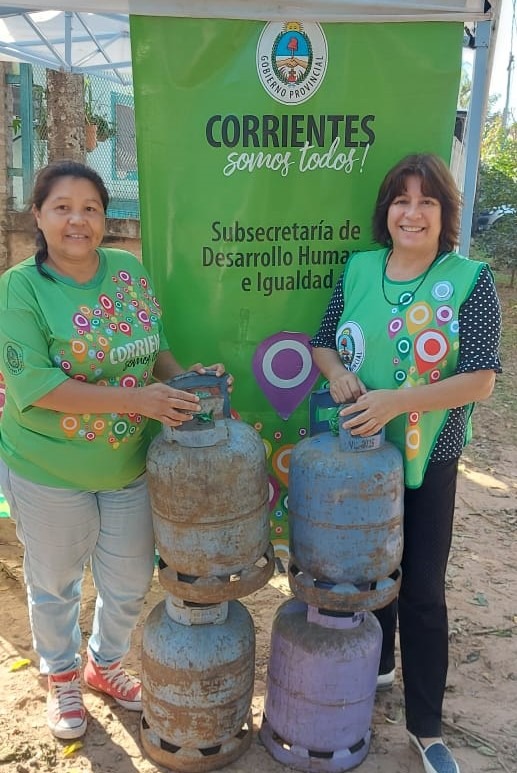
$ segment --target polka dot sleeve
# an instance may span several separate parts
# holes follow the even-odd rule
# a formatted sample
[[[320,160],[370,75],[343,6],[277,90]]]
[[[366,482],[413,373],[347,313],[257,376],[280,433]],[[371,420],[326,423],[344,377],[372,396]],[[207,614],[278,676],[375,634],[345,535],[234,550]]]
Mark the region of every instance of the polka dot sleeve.
[[[481,272],[477,282],[470,296],[461,306],[459,316],[459,327],[460,349],[456,372],[465,373],[480,370],[493,370],[501,373],[501,366],[498,353],[501,327],[501,315],[499,302],[491,273],[485,267]],[[463,448],[467,422],[467,409],[463,407],[451,409],[446,423],[438,439],[430,460],[434,463],[441,463],[459,457]]]
[[[336,341],[335,337],[337,328],[344,309],[343,280],[343,274],[341,274],[317,333],[310,341],[311,346],[317,348],[327,348],[336,349]]]
[[[460,352],[457,367],[457,373],[463,373],[490,368],[496,372],[501,372],[501,365],[498,354],[501,329],[501,314],[499,302],[491,273],[485,267],[481,272],[472,293],[460,308],[459,321]]]

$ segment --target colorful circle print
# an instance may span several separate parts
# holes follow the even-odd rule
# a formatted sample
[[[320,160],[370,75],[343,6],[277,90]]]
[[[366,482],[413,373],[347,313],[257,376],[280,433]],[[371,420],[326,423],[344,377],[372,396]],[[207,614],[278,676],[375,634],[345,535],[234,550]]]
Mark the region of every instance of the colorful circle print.
[[[443,280],[435,283],[431,291],[433,297],[438,301],[444,301],[448,300],[452,297],[454,290],[453,285],[448,280]]]
[[[452,321],[453,315],[453,311],[451,307],[447,305],[441,305],[436,312],[436,318],[439,325],[443,325],[448,323]]]
[[[437,330],[427,330],[418,335],[415,341],[415,358],[417,369],[420,374],[424,373],[430,370],[446,357],[449,351],[449,343],[443,334]]]

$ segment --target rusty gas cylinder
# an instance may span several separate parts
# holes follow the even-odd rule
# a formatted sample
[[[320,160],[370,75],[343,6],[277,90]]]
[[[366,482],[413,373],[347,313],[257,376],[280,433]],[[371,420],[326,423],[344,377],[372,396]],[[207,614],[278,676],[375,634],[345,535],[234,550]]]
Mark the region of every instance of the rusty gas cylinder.
[[[400,566],[403,544],[403,502],[404,488],[402,455],[394,445],[386,441],[383,430],[371,437],[354,436],[342,426],[343,419],[335,423],[335,432],[315,430],[311,421],[313,435],[297,444],[291,455],[289,474],[289,529],[290,549],[289,582],[294,594],[307,603],[323,608],[351,612],[385,607],[397,594],[400,586]],[[315,396],[328,403],[329,395],[316,392]],[[315,400],[311,399],[311,412],[315,412]]]
[[[147,455],[147,473],[157,547],[161,560],[159,578],[165,589],[178,598],[199,603],[214,603],[245,596],[263,586],[270,578],[274,569],[273,549],[269,541],[269,488],[264,444],[259,434],[248,424],[231,418],[226,378],[210,374],[187,373],[170,380],[170,386],[199,394],[202,412],[180,427],[173,429],[165,426],[151,444]]]
[[[239,757],[249,747],[252,737],[251,703],[254,683],[255,637],[252,617],[238,600],[205,606],[176,599],[169,595],[150,612],[144,627],[142,651],[142,695],[143,711],[140,729],[142,744],[148,756],[157,763],[180,773],[201,773],[225,766]]]

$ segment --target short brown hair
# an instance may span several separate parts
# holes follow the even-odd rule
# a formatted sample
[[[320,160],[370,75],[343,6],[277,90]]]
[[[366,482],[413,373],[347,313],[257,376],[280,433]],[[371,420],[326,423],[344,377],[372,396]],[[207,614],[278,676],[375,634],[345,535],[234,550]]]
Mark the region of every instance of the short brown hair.
[[[442,226],[439,241],[439,252],[451,252],[458,243],[460,219],[460,211],[461,197],[449,168],[441,158],[433,154],[412,154],[403,158],[388,172],[380,186],[372,221],[372,230],[374,238],[380,245],[389,246],[392,240],[387,227],[387,215],[389,207],[395,198],[405,192],[407,178],[414,175],[420,177],[423,194],[437,199],[441,205]]]

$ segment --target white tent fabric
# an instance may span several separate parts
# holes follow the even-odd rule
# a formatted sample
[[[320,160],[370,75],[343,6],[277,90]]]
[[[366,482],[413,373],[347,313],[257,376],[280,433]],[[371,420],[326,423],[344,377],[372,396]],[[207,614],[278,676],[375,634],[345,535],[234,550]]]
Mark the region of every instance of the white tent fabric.
[[[342,0],[285,0],[281,3],[268,0],[34,0],[27,9],[24,0],[11,0],[9,6],[2,6],[0,1],[0,59],[20,61],[73,72],[92,72],[127,83],[131,81],[131,55],[129,35],[129,14],[187,17],[247,19],[268,21],[294,18],[302,21],[335,22],[393,22],[416,21],[474,21],[488,17],[483,12],[484,0],[437,0],[433,2],[402,0],[395,2],[389,0],[353,2]]]
[[[485,18],[483,0],[439,0],[429,1],[399,0],[395,2],[388,0],[363,0],[359,2],[348,2],[344,0],[285,0],[281,3],[268,0],[42,0],[34,0],[29,4],[32,10],[48,9],[49,5],[58,10],[80,12],[111,13],[192,17],[276,20],[288,17],[324,22],[394,21],[456,21],[479,20]],[[27,8],[26,0],[10,0],[10,9]]]
[[[383,22],[469,20],[484,18],[483,8],[485,3],[481,0],[435,0],[434,2],[402,0],[396,3],[389,0],[353,2],[342,0],[285,0],[281,3],[261,0],[176,0],[128,0],[129,12],[136,14],[165,15],[191,17],[272,20],[284,20],[289,17],[308,21],[331,22]]]

